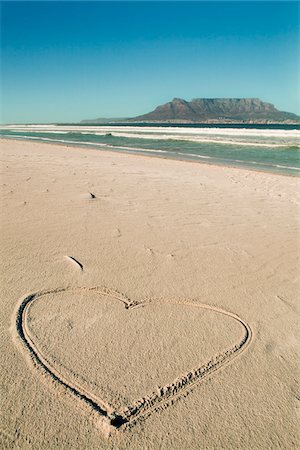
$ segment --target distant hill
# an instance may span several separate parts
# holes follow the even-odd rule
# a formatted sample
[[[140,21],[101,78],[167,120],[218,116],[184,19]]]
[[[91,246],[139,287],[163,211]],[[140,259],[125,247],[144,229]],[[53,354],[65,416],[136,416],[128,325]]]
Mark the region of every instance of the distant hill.
[[[108,123],[121,122],[125,122],[129,119],[127,118],[98,118],[96,119],[89,119],[83,120],[79,123],[85,124],[102,123]]]
[[[122,118],[85,120],[80,123],[86,123],[143,122],[188,123],[300,123],[300,117],[295,114],[277,110],[273,104],[264,102],[257,98],[197,98],[189,101],[179,98],[175,98],[171,101],[159,106],[154,110],[146,114],[131,118]]]
[[[136,121],[183,122],[238,122],[259,123],[272,122],[299,121],[300,117],[292,113],[284,112],[277,110],[273,104],[264,102],[256,98],[202,98],[194,99],[190,102],[179,98],[175,98],[170,102],[159,106],[153,111],[147,114],[136,117],[130,120]]]

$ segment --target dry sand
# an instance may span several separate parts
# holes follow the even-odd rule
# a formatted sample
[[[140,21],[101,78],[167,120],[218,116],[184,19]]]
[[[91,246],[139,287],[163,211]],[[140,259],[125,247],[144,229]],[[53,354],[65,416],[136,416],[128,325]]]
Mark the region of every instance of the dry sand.
[[[1,144],[2,164],[1,250],[2,255],[1,342],[1,448],[48,449],[287,449],[299,449],[299,385],[297,381],[299,373],[299,310],[297,300],[299,293],[299,231],[300,180],[295,178],[206,165],[37,143],[3,140]]]

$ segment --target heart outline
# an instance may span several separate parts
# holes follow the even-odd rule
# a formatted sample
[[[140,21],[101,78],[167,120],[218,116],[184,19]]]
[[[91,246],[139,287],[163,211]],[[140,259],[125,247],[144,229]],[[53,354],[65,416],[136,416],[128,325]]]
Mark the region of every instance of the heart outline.
[[[46,379],[50,379],[56,388],[61,389],[73,399],[78,399],[82,407],[87,410],[104,436],[109,437],[114,431],[128,428],[150,415],[153,411],[157,411],[168,406],[191,390],[196,385],[200,383],[203,379],[227,365],[248,348],[252,338],[252,329],[245,321],[235,314],[211,305],[182,300],[176,300],[168,301],[169,304],[178,304],[185,306],[201,308],[227,316],[239,322],[244,330],[243,337],[231,347],[200,366],[175,379],[173,382],[158,388],[157,392],[153,392],[149,395],[137,400],[118,411],[102,399],[91,393],[77,383],[69,381],[55,368],[51,364],[37,347],[31,338],[26,319],[31,305],[39,299],[51,294],[57,294],[65,292],[95,292],[101,295],[107,295],[123,303],[126,309],[131,309],[149,305],[153,301],[134,302],[119,292],[106,287],[97,286],[93,287],[60,288],[35,292],[22,297],[16,307],[12,319],[11,333],[15,342],[32,366],[42,371]]]

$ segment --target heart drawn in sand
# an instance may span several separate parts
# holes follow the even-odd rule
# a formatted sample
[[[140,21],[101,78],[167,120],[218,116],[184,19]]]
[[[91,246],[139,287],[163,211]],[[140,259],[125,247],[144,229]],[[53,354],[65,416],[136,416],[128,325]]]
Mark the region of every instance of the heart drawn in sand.
[[[88,288],[64,288],[33,293],[21,299],[14,314],[11,328],[15,341],[30,363],[46,381],[51,383],[58,392],[62,392],[88,412],[105,436],[111,435],[114,431],[129,428],[155,411],[162,410],[187,393],[209,375],[218,371],[242,353],[249,345],[252,335],[250,326],[235,314],[213,306],[185,300],[154,300],[135,303],[120,293],[105,287]]]

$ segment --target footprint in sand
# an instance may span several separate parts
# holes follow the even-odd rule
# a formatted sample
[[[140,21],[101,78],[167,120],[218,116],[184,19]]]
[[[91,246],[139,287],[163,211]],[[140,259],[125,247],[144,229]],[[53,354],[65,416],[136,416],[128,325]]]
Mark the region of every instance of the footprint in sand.
[[[71,256],[67,256],[66,254],[65,258],[66,258],[76,265],[78,267],[82,270],[80,271],[83,271],[83,267],[82,263],[73,257]]]
[[[119,228],[115,228],[114,233],[114,237],[118,238],[122,236],[121,232]]]

